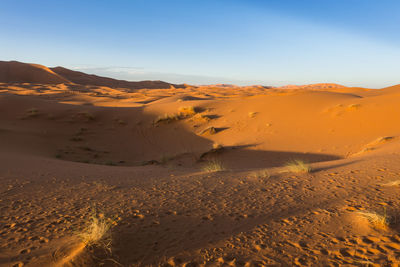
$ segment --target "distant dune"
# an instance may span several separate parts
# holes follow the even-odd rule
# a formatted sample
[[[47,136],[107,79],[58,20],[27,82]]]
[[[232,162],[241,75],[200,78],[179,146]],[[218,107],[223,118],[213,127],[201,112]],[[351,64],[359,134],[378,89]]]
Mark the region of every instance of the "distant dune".
[[[54,84],[67,83],[71,83],[69,80],[52,71],[52,70],[44,66],[36,64],[30,64],[13,61],[8,62],[0,61],[0,82],[9,83],[14,82],[33,83]]]
[[[73,71],[69,69],[61,67],[50,68],[51,70],[60,75],[66,78],[74,83],[82,85],[88,85],[105,86],[113,88],[119,88],[140,89],[144,88],[149,89],[167,89],[172,86],[177,87],[181,87],[183,86],[168,83],[161,81],[147,81],[133,82],[122,80],[120,80],[93,75],[77,71]]]
[[[113,79],[71,70],[61,67],[49,68],[42,65],[25,63],[14,61],[0,61],[0,82],[7,83],[27,83],[50,84],[72,84],[102,86],[113,88],[142,89],[167,89],[172,87],[179,88],[183,88],[184,85],[171,84],[163,81],[143,81],[135,82]]]

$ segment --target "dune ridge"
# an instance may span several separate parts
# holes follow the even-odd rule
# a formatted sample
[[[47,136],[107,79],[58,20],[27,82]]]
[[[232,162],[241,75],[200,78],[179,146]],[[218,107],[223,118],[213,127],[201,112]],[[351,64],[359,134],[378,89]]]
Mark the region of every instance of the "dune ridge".
[[[140,89],[146,88],[149,89],[167,89],[172,87],[181,88],[185,86],[183,85],[172,84],[162,81],[146,81],[132,82],[93,75],[71,70],[61,67],[49,68],[42,65],[25,63],[14,61],[0,61],[0,82],[7,83],[27,83],[50,84],[72,84],[102,86],[113,88]]]

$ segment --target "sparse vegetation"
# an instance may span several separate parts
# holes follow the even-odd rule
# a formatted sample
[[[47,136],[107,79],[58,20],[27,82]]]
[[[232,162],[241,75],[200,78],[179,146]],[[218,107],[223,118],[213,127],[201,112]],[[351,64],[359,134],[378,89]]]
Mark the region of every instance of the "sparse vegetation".
[[[381,185],[385,186],[396,186],[400,185],[400,180],[396,180],[394,181],[389,182]]]
[[[254,118],[256,116],[257,112],[249,112],[248,115],[250,118]]]
[[[198,113],[196,114],[192,117],[192,121],[204,122],[205,123],[210,121],[211,120],[210,116],[205,115]]]
[[[88,112],[80,112],[76,115],[79,117],[81,117],[85,119],[87,121],[85,122],[93,121],[95,119],[94,115]]]
[[[171,114],[167,113],[158,117],[154,122],[155,126],[156,125],[160,123],[169,123],[190,117],[194,116],[196,113],[196,111],[194,107],[192,106],[188,106],[184,107],[180,107],[178,110],[178,113]]]
[[[285,165],[286,171],[290,172],[299,173],[307,173],[311,172],[312,169],[311,168],[308,164],[301,160],[294,160],[289,162]]]
[[[217,133],[217,132],[216,128],[215,128],[211,126],[212,127],[209,127],[205,129],[200,132],[200,135],[208,134],[212,135]]]
[[[260,170],[252,172],[251,172],[249,176],[253,178],[261,178],[265,179],[270,178],[270,174],[268,170],[264,169]]]
[[[39,112],[37,108],[31,108],[27,110],[26,110],[25,114],[20,118],[23,119],[30,118],[33,117],[37,117],[39,114]]]
[[[188,106],[184,107],[180,107],[178,111],[181,116],[186,116],[184,117],[192,116],[196,114],[195,108],[192,106]]]
[[[177,114],[165,114],[163,115],[158,117],[154,122],[154,124],[165,123],[170,123],[176,121],[178,121],[180,118],[181,117]]]
[[[212,146],[214,150],[218,150],[223,148],[223,146],[221,144],[217,143],[213,143],[213,146]]]
[[[352,104],[348,106],[348,109],[353,110],[357,109],[362,105],[358,104]]]
[[[390,141],[391,141],[396,138],[393,136],[384,136],[386,137],[381,137],[376,140],[375,143],[384,143]]]
[[[385,211],[384,215],[381,215],[375,212],[364,211],[360,211],[359,214],[368,220],[372,227],[378,230],[387,230],[389,225],[389,220]]]
[[[109,230],[114,222],[111,219],[105,218],[104,214],[98,214],[94,213],[90,218],[88,223],[86,227],[82,232],[77,235],[86,246],[98,245],[102,247],[107,249],[111,249],[111,235]]]
[[[211,172],[224,171],[225,169],[225,168],[221,162],[222,161],[220,161],[216,159],[211,159],[213,160],[209,160],[203,167],[202,170],[206,172]]]

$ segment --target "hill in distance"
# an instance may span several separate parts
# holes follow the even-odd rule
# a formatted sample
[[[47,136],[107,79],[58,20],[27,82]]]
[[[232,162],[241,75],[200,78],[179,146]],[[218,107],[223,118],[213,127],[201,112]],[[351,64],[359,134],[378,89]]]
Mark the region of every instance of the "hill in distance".
[[[5,83],[27,83],[50,84],[74,84],[85,85],[104,86],[114,88],[141,89],[168,89],[172,87],[179,88],[185,87],[182,85],[173,84],[161,81],[141,81],[135,82],[108,78],[76,71],[61,67],[49,68],[45,66],[37,64],[24,63],[15,61],[0,61],[0,82]]]

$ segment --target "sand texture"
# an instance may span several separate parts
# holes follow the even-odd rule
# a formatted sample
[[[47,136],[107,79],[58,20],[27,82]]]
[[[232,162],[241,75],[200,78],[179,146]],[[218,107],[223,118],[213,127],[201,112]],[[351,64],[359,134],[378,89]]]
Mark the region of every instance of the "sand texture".
[[[208,86],[174,85],[163,82],[127,82],[79,73],[59,67],[51,69],[43,66],[16,62],[0,62],[0,266],[398,266],[400,262],[400,195],[400,86],[378,89],[352,88],[334,84],[277,87],[216,85]],[[85,242],[84,234],[93,219],[108,225],[97,242]]]

